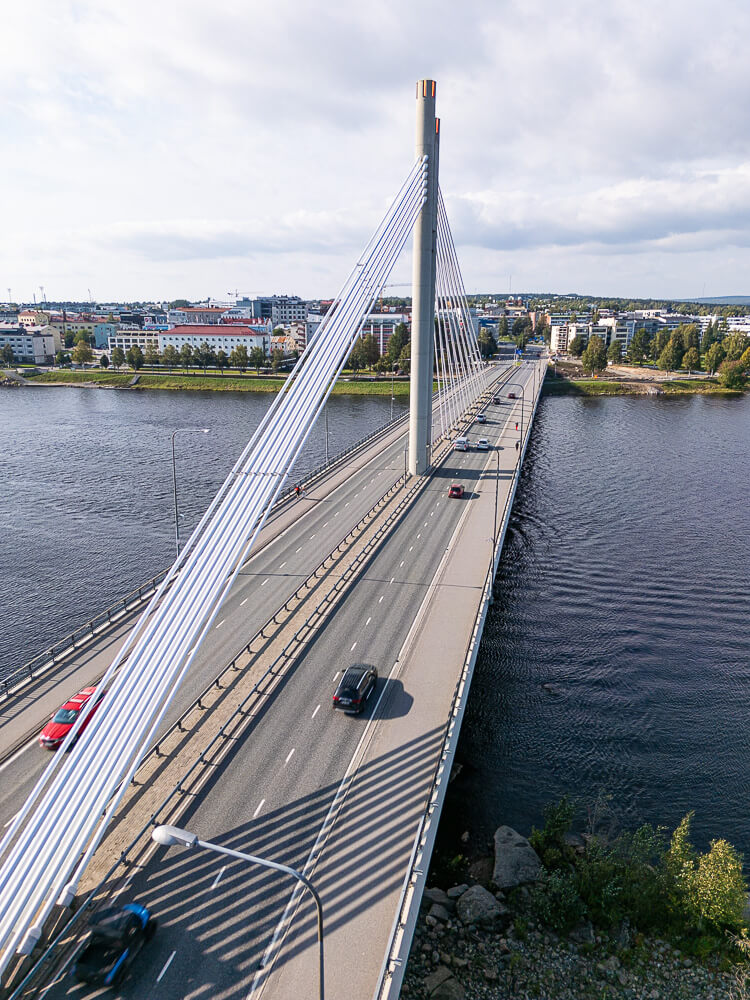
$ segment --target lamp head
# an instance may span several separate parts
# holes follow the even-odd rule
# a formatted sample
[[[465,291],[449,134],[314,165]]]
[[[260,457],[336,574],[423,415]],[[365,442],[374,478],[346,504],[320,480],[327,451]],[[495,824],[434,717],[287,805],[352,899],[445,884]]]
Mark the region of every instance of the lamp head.
[[[166,825],[162,825],[155,828],[152,832],[152,838],[155,842],[164,846],[174,846],[191,847],[195,846],[198,840],[198,836],[191,832],[174,826]]]

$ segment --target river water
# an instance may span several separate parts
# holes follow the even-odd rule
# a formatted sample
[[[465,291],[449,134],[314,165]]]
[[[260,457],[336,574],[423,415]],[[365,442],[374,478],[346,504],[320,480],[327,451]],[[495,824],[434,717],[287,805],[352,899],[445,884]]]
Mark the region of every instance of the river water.
[[[750,395],[743,398],[689,397],[542,398],[523,470],[461,734],[457,758],[465,767],[450,789],[447,814],[471,834],[470,846],[481,851],[497,826],[506,823],[527,834],[532,823],[541,825],[543,805],[567,793],[578,799],[580,821],[599,791],[609,795],[613,821],[628,827],[647,821],[673,827],[688,810],[695,810],[695,842],[724,836],[750,856]]]
[[[175,442],[181,539],[186,540],[273,400],[273,394],[250,392],[183,392],[151,390],[142,392],[41,386],[27,389],[0,389],[2,432],[0,489],[0,678],[172,563],[175,552],[171,433],[181,427]],[[327,403],[329,450],[331,457],[391,419],[391,396],[336,396]],[[320,417],[294,470],[299,476],[325,461],[326,437],[325,420]],[[395,398],[393,416],[408,410],[408,400]]]
[[[568,791],[584,806],[601,790],[610,795],[615,816],[628,826],[644,820],[673,826],[688,809],[696,809],[696,840],[723,836],[750,853],[750,398],[695,397],[545,398],[541,402],[519,488],[459,746],[463,772],[451,787],[446,817],[463,817],[455,835],[469,828],[472,848],[481,848],[501,822],[525,831],[540,821],[544,804]],[[42,387],[0,392],[3,433],[0,526],[0,671],[12,669],[167,565],[174,553],[170,433],[176,428],[210,428],[209,435],[184,431],[176,439],[182,537],[198,519],[271,401],[264,393],[129,392]],[[328,402],[331,455],[363,436],[390,416],[390,398],[335,396]],[[303,461],[311,468],[324,458],[325,430],[320,421]]]

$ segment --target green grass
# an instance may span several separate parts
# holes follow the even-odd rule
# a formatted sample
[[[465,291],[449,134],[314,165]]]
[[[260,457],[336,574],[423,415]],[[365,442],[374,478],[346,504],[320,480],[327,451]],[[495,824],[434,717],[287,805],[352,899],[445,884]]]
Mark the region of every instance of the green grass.
[[[142,389],[237,391],[251,391],[274,392],[280,390],[287,376],[269,376],[265,377],[209,374],[154,374],[140,372],[137,388]],[[83,370],[47,371],[35,376],[27,376],[29,381],[50,384],[92,384],[121,387],[128,387],[134,375],[133,371],[121,372],[93,370]],[[372,395],[391,396],[391,380],[384,379],[375,382],[362,379],[339,382],[333,388],[334,394],[357,395]],[[409,381],[400,381],[393,384],[394,397],[409,397]]]
[[[696,379],[688,381],[674,381],[668,380],[659,384],[665,393],[672,394],[685,394],[704,393],[727,395],[742,395],[741,390],[733,390],[722,387],[719,383],[714,380],[708,379]]]
[[[573,381],[560,379],[556,380],[547,379],[544,383],[543,390],[546,395],[583,395],[587,396],[635,394],[637,390],[627,383],[599,380],[579,380]]]

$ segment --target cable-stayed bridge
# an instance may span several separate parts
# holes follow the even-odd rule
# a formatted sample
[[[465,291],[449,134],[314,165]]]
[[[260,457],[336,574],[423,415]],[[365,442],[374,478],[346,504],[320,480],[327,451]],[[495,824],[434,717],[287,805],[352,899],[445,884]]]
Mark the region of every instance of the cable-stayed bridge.
[[[303,996],[314,992],[315,919],[298,891],[240,865],[214,866],[211,858],[152,851],[148,827],[177,819],[206,839],[288,863],[319,883],[326,912],[326,954],[330,996],[396,995],[470,679],[483,617],[541,382],[536,364],[487,368],[480,357],[438,178],[438,137],[434,82],[418,84],[416,159],[390,208],[349,275],[326,318],[168,574],[104,669],[98,688],[107,694],[81,735],[83,713],[60,751],[14,802],[0,845],[0,976],[7,989],[26,996],[69,958],[90,909],[119,891],[147,899],[163,924],[147,962],[159,964],[147,988],[173,996]],[[373,305],[410,237],[414,242],[410,427],[394,427],[312,485],[300,506],[284,499],[286,481]],[[336,677],[353,662],[377,666],[381,677],[364,723],[330,714],[330,698]],[[241,650],[217,690],[232,690],[233,703],[185,699],[202,676],[219,628]],[[468,428],[479,410],[487,412],[488,451],[454,452],[452,440]],[[210,717],[183,742],[185,709],[223,721],[212,736]],[[458,504],[447,499],[447,481],[463,484],[467,497]],[[258,633],[248,628],[246,606],[252,597]],[[48,995],[66,996],[65,980]],[[342,957],[357,954],[356,971]]]

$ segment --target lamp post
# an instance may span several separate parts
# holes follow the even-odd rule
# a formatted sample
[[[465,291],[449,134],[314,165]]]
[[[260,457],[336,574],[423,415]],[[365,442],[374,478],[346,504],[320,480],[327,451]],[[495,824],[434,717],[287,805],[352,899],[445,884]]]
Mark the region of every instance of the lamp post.
[[[291,876],[304,886],[312,894],[317,910],[317,929],[319,957],[319,999],[324,1000],[324,961],[323,938],[323,914],[322,903],[316,890],[308,879],[293,868],[273,861],[223,847],[214,843],[201,841],[196,834],[171,825],[161,825],[152,830],[152,839],[158,844],[165,846],[180,846],[190,848],[196,847],[222,854],[278,871]]]
[[[525,388],[523,384],[512,382],[507,382],[503,384],[507,387],[511,385],[520,389],[522,394],[521,405],[520,439],[521,441],[523,438],[524,404],[525,400]]]
[[[177,491],[176,469],[175,448],[175,438],[178,433],[185,431],[199,432],[205,434],[209,433],[209,428],[177,428],[171,435],[172,470],[173,474],[174,519],[175,533],[176,556],[179,557],[180,552],[179,545],[178,506]]]
[[[391,390],[390,413],[390,421],[393,422],[394,395],[394,386],[395,372],[398,367],[398,362],[392,364],[392,381]]]

